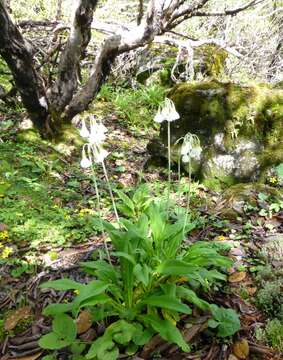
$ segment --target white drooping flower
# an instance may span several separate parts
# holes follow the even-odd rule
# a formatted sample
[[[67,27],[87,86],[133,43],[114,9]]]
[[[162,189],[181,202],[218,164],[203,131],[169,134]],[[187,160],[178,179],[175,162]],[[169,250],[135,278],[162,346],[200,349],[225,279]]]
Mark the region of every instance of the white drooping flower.
[[[91,121],[90,130],[89,143],[98,145],[102,144],[106,137],[105,133],[108,131],[106,127],[101,123],[97,122],[97,121],[92,119]]]
[[[185,163],[189,162],[191,158],[197,159],[199,160],[202,151],[199,138],[195,134],[187,133],[183,139],[183,141],[180,152],[182,157],[182,161]]]
[[[94,151],[94,161],[97,163],[102,163],[104,160],[108,155],[109,154],[107,150],[106,150],[100,146],[101,147],[96,147]]]
[[[157,112],[154,118],[154,121],[158,123],[162,123],[165,119],[166,120],[164,117],[164,115],[163,115],[160,107],[159,107]]]
[[[106,132],[108,131],[106,127],[100,122],[93,118],[90,118],[89,130],[84,119],[82,121],[82,126],[80,131],[80,135],[88,141],[83,145],[82,154],[81,166],[84,168],[89,168],[92,164],[94,162],[98,163],[102,163],[105,158],[107,157],[108,153],[102,146],[103,143],[106,138]],[[87,147],[87,153],[85,152]]]
[[[87,154],[86,156],[85,145],[87,145],[86,143],[83,147],[82,152],[82,159],[80,163],[81,167],[84,168],[88,168],[92,166],[92,162],[90,156],[88,158]]]
[[[179,113],[177,112],[174,104],[173,101],[167,98],[166,97],[163,106],[159,107],[158,111],[154,118],[154,121],[158,123],[163,123],[161,122],[166,121],[171,122],[179,119],[180,117]]]
[[[192,148],[192,147],[191,143],[187,142],[183,142],[182,146],[181,147],[181,155],[186,155],[191,152]]]
[[[80,132],[80,136],[84,138],[88,138],[90,135],[90,133],[87,127],[84,118],[82,121],[82,126]]]
[[[190,157],[186,154],[182,156],[182,160],[184,163],[188,163],[190,161]]]
[[[177,112],[173,101],[167,98],[165,99],[164,116],[168,122],[171,122],[179,119],[180,117],[179,113]]]

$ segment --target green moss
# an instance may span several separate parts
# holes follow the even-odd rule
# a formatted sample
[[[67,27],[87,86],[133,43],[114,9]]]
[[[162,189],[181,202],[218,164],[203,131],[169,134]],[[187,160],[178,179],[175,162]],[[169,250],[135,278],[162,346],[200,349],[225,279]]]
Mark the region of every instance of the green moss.
[[[22,143],[28,142],[37,143],[42,141],[38,132],[34,129],[27,129],[20,131],[17,135],[17,142]]]
[[[226,59],[228,55],[226,51],[214,45],[204,45],[195,50],[195,58],[197,58],[198,65],[197,65],[195,70],[198,72],[202,72],[204,76],[213,77],[217,77],[223,74],[225,70],[224,68]]]

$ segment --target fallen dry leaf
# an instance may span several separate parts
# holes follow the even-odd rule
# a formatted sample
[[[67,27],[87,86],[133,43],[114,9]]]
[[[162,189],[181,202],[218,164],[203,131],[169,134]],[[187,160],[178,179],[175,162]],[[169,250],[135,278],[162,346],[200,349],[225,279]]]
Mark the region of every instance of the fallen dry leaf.
[[[27,306],[25,306],[23,307],[18,309],[9,314],[5,321],[4,328],[7,331],[13,330],[17,325],[19,322],[20,321],[25,319],[31,315],[31,307]]]
[[[248,357],[249,353],[249,345],[247,340],[245,338],[234,343],[233,348],[233,352],[237,357],[237,358],[241,359],[245,359]]]
[[[230,354],[228,358],[228,360],[238,360],[238,359],[235,355],[231,354]]]
[[[35,354],[22,357],[10,358],[12,360],[12,359],[15,360],[35,360],[39,358],[41,356],[42,352],[41,350],[40,352],[39,352]]]
[[[247,290],[249,295],[254,295],[256,293],[257,289],[256,287],[248,287]]]
[[[79,315],[76,321],[77,327],[77,333],[80,334],[81,334],[87,331],[92,325],[92,317],[90,312],[86,310],[83,310]]]
[[[232,274],[229,277],[229,281],[230,283],[234,283],[239,282],[245,279],[246,277],[246,272],[236,272]]]

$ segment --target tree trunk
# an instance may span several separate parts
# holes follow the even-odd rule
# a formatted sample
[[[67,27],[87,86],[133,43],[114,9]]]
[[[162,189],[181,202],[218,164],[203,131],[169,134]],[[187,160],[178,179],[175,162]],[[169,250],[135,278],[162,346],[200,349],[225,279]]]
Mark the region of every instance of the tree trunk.
[[[17,28],[12,22],[2,0],[0,0],[0,54],[4,59],[12,71],[16,86],[21,96],[23,103],[27,110],[35,126],[38,128],[42,135],[47,136],[51,134],[53,130],[50,125],[47,107],[48,106],[43,103],[46,102],[44,95],[44,89],[33,66],[33,60],[31,55],[27,48],[23,38]]]
[[[91,37],[91,25],[93,18],[93,13],[98,1],[99,0],[79,0],[79,2],[75,12],[71,33],[65,49],[61,55],[59,66],[58,77],[55,83],[49,91],[49,100],[52,107],[51,112],[57,117],[69,103],[73,96],[74,92],[77,88],[78,82],[78,70],[80,61],[84,54]]]

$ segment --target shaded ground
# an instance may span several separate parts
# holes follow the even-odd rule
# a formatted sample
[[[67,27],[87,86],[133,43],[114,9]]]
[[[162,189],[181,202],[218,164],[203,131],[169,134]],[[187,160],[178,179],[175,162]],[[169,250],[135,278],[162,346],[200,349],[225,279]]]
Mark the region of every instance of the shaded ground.
[[[94,223],[95,192],[89,174],[78,167],[80,154],[77,149],[71,157],[64,154],[50,144],[39,141],[16,143],[16,134],[8,131],[0,140],[1,161],[0,198],[1,271],[0,278],[0,352],[2,360],[22,356],[29,360],[44,357],[37,344],[38,337],[50,330],[50,321],[41,315],[42,310],[48,303],[64,301],[73,294],[38,289],[38,285],[44,281],[67,276],[84,283],[88,278],[79,268],[79,261],[96,257],[102,245],[102,239]],[[192,188],[191,211],[199,220],[199,227],[192,232],[186,241],[213,240],[225,242],[231,246],[229,256],[236,261],[230,272],[229,282],[226,287],[207,294],[207,298],[220,305],[234,308],[241,316],[241,331],[231,340],[222,342],[206,329],[207,318],[194,310],[193,316],[183,318],[180,325],[184,330],[184,336],[192,345],[192,353],[183,355],[173,346],[165,343],[156,336],[135,358],[190,359],[225,359],[234,360],[238,358],[261,359],[280,359],[280,354],[266,344],[271,345],[271,339],[255,337],[256,329],[270,318],[275,317],[282,311],[282,266],[283,206],[275,195],[270,195],[270,188],[252,191],[239,208],[233,194],[226,196],[213,192],[194,182]],[[165,168],[153,166],[148,160],[146,144],[155,131],[125,130],[115,115],[104,117],[104,122],[110,131],[107,149],[110,153],[107,164],[113,187],[129,191],[142,181],[148,183],[153,195],[163,196],[167,177]],[[99,183],[105,191],[102,197],[103,216],[112,221],[113,216],[102,171],[98,169]],[[90,341],[103,332],[103,327],[90,328],[80,336],[84,341]],[[265,293],[262,303],[258,297],[260,291],[266,289],[268,283],[274,283],[273,294],[268,301]],[[184,177],[180,186],[181,202],[185,199],[188,188],[188,179]],[[239,356],[238,345],[249,348],[250,355]],[[7,320],[11,314],[16,314],[16,321],[8,326]],[[58,358],[67,359],[70,355],[63,350]],[[173,174],[175,183],[178,177]],[[14,309],[20,309],[17,314]]]

